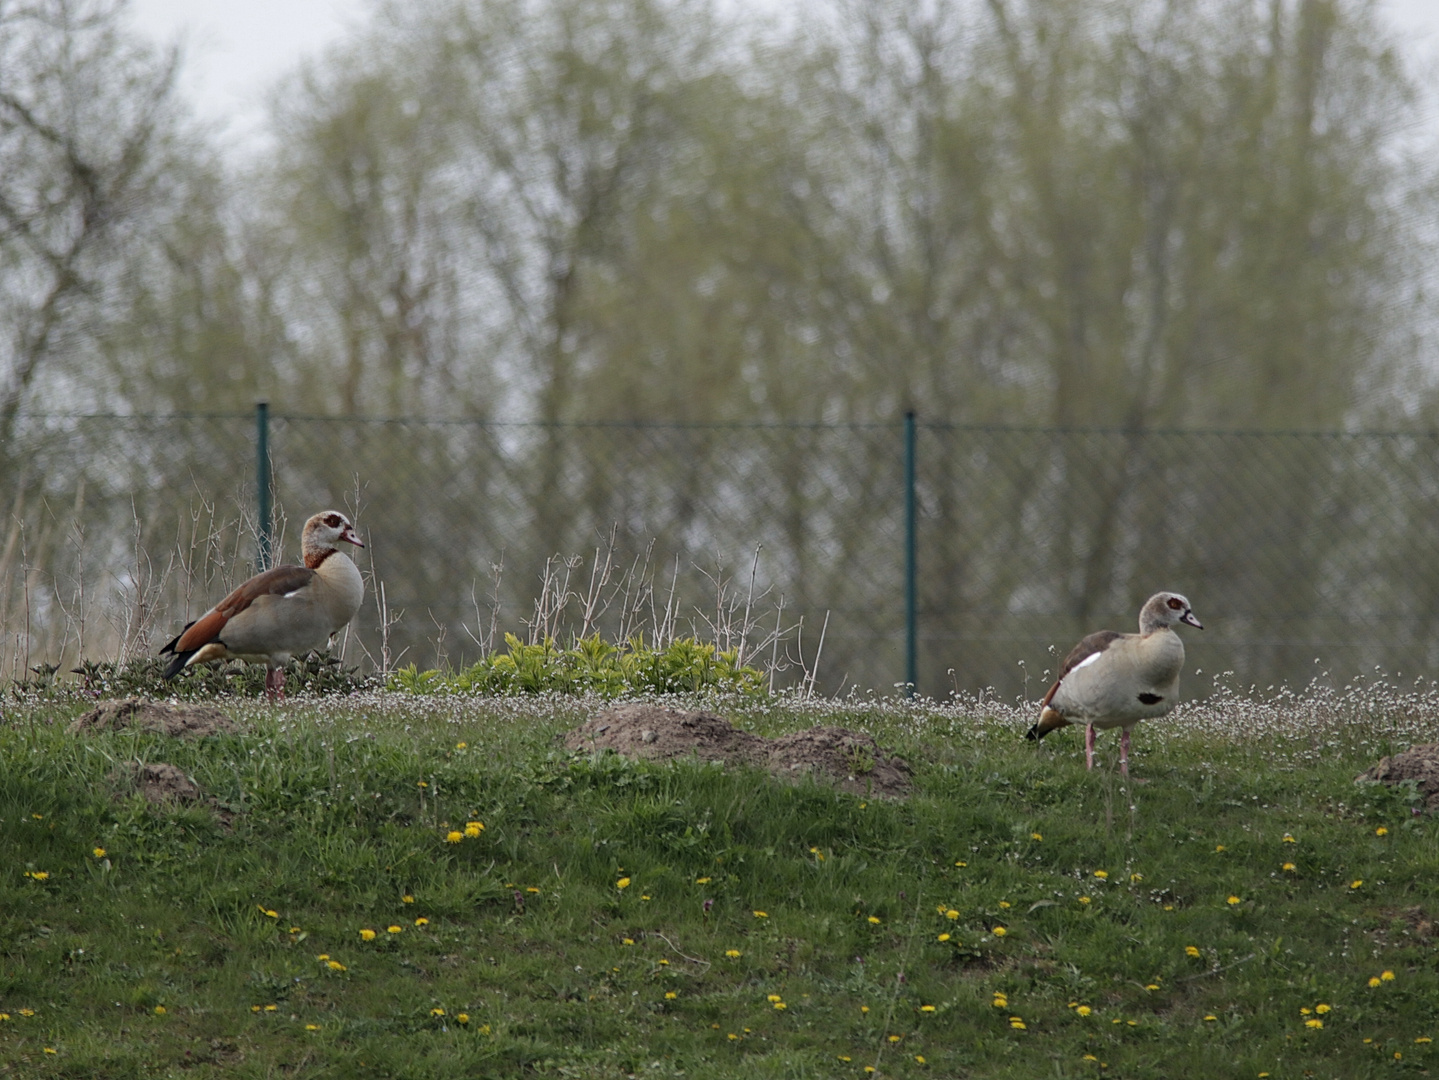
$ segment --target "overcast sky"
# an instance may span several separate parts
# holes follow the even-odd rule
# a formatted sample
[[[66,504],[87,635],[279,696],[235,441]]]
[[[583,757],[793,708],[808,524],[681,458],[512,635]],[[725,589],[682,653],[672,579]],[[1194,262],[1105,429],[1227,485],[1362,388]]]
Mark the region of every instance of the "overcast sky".
[[[372,0],[132,0],[133,13],[140,30],[160,42],[182,41],[187,52],[183,88],[201,118],[222,127],[222,141],[231,152],[241,152],[261,145],[264,122],[264,94],[278,77],[364,21]],[[1439,0],[1379,0],[1379,5],[1401,28],[1403,35],[1433,71],[1439,52]],[[1439,124],[1439,117],[1429,117],[1430,125]]]

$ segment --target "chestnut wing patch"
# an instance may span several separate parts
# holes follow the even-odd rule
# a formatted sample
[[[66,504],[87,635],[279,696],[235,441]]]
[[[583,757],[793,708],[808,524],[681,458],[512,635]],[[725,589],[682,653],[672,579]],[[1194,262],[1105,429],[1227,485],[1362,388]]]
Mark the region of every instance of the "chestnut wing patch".
[[[1105,630],[1087,635],[1073,648],[1064,661],[1058,677],[1044,698],[1042,705],[1048,707],[1063,678],[1080,665],[1095,658],[1115,641],[1125,635],[1117,631]]]
[[[222,600],[208,613],[187,627],[163,652],[191,652],[220,637],[225,624],[248,607],[258,598],[265,595],[285,596],[308,585],[315,577],[315,571],[300,566],[283,565],[262,573],[243,583]]]

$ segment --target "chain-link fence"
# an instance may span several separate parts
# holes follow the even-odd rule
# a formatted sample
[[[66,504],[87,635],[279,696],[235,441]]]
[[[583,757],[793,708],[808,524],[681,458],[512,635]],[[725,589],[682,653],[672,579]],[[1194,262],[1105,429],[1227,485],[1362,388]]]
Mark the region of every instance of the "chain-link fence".
[[[351,662],[461,663],[495,642],[495,631],[690,632],[738,645],[791,681],[813,672],[819,689],[889,689],[906,678],[906,481],[904,425],[533,424],[272,416],[268,429],[278,556],[295,560],[298,524],[319,508],[349,509],[369,546],[359,559],[373,586],[345,649]],[[952,689],[1040,694],[1055,657],[1088,629],[1132,627],[1141,601],[1161,587],[1185,591],[1208,629],[1187,635],[1191,667],[1261,683],[1301,683],[1326,670],[1336,680],[1377,666],[1410,676],[1439,671],[1439,568],[1428,557],[1439,511],[1439,436],[1022,429],[920,423],[914,426],[915,643],[919,691],[940,696]],[[113,658],[151,650],[255,567],[260,533],[255,416],[24,416],[0,454],[0,607],[5,675],[35,663]]]

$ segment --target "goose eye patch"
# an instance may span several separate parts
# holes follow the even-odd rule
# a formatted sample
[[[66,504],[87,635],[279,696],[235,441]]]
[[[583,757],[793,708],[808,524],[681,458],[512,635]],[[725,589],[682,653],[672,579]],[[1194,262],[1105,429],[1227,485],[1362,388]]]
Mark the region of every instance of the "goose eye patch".
[[[1184,605],[1176,598],[1171,597],[1167,602],[1168,607],[1174,610],[1178,610]]]

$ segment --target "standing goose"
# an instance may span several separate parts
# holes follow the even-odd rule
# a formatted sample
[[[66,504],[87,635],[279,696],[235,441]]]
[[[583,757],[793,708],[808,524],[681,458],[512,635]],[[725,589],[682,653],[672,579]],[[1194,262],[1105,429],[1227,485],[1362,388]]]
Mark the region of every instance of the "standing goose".
[[[303,566],[281,565],[250,578],[184,630],[161,650],[161,655],[172,654],[163,676],[171,679],[188,666],[213,660],[235,658],[267,665],[266,690],[272,700],[283,696],[284,666],[292,656],[324,648],[332,635],[345,626],[360,608],[364,590],[361,576],[353,561],[334,546],[341,541],[364,547],[346,516],[336,511],[322,511],[306,521],[302,536]]]
[[[1162,591],[1149,598],[1139,613],[1139,634],[1125,634],[1105,629],[1085,636],[1066,657],[1058,678],[1043,700],[1040,720],[1027,732],[1027,739],[1037,740],[1056,728],[1078,721],[1086,725],[1086,766],[1093,769],[1095,729],[1121,726],[1120,773],[1127,777],[1130,728],[1140,720],[1165,715],[1173,709],[1178,700],[1178,683],[1185,656],[1183,642],[1171,627],[1180,622],[1203,629],[1184,595]]]

